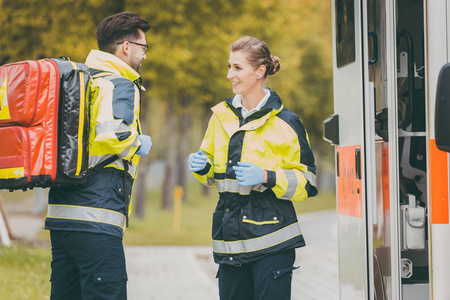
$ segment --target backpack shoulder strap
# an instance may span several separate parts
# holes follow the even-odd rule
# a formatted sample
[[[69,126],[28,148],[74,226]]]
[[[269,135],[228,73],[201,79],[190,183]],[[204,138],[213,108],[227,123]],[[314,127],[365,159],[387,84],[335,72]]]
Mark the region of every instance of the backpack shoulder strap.
[[[99,163],[93,167],[89,169],[89,173],[87,174],[91,175],[95,173],[99,170],[112,163],[119,159],[119,156],[116,154],[103,161]]]
[[[91,175],[95,173],[109,164],[113,163],[114,162],[119,159],[119,156],[116,154],[99,163],[93,167],[89,169],[89,173],[87,174]],[[112,72],[104,71],[90,68],[90,71],[92,79],[114,75],[116,75]]]
[[[110,76],[111,75],[115,75],[114,73],[105,71],[99,71],[101,72],[97,72],[91,75],[92,78],[94,79],[102,77]]]

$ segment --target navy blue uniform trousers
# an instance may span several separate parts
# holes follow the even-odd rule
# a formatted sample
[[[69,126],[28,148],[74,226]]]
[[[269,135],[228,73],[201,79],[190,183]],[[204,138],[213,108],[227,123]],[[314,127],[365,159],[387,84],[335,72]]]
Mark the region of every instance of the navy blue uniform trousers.
[[[127,279],[124,250],[121,238],[103,234],[84,232],[50,230],[52,249],[51,300],[82,300],[99,299],[118,300],[127,299],[127,294],[126,287]]]
[[[221,300],[275,300],[287,300],[291,299],[291,293],[292,271],[298,268],[293,266],[295,259],[295,249],[291,249],[265,257],[250,263],[239,265],[232,265],[220,264],[217,276],[219,283],[219,294]]]

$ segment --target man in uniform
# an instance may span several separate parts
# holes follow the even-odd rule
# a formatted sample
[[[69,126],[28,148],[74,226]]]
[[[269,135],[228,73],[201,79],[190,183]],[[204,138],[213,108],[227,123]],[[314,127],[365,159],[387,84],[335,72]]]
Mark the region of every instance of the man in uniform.
[[[107,17],[99,23],[97,29],[98,50],[92,50],[85,61],[93,77],[92,87],[91,118],[89,142],[89,160],[90,172],[85,184],[61,188],[52,188],[49,193],[49,204],[45,227],[50,230],[52,249],[51,299],[109,299],[127,299],[126,287],[127,277],[124,252],[122,240],[124,231],[128,224],[132,186],[137,174],[139,158],[148,154],[152,145],[150,136],[142,135],[139,120],[141,85],[142,81],[140,74],[142,61],[146,58],[147,47],[145,34],[150,28],[149,23],[134,13],[124,12]]]

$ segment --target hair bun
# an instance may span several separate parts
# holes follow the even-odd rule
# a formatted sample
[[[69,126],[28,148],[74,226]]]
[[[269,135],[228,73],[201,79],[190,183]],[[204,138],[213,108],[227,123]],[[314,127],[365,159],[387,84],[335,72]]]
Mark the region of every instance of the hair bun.
[[[271,55],[271,60],[272,58],[271,65],[272,69],[269,75],[273,75],[279,71],[281,67],[280,62],[280,61],[279,57]]]

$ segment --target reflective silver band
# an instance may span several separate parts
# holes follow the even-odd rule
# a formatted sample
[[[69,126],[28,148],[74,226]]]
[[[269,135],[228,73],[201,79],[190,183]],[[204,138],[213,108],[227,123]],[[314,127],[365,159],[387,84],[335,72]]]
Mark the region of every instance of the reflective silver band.
[[[313,173],[305,171],[300,171],[308,181],[311,185],[316,186],[316,177]]]
[[[49,204],[48,207],[47,217],[50,218],[68,219],[75,220],[87,221],[103,223],[117,226],[124,229],[125,221],[126,220],[124,215],[120,213],[110,210],[98,208],[84,207],[80,206],[58,205]]]
[[[217,240],[213,240],[213,251],[217,253],[233,254],[253,252],[274,246],[282,243],[293,238],[302,234],[298,222],[297,222],[270,234],[257,238],[247,240],[243,240],[230,242],[221,241]]]
[[[131,131],[132,127],[128,125],[121,120],[114,120],[110,121],[102,122],[95,126],[95,131],[96,135],[97,135],[110,132],[122,132]]]
[[[298,182],[296,174],[294,170],[283,170],[286,176],[288,183],[287,191],[286,192],[280,199],[287,200],[291,200],[294,195],[297,188]],[[312,173],[299,170],[305,178],[311,185],[316,186],[316,176]]]
[[[113,155],[99,155],[97,156],[90,156],[89,159],[89,167],[93,167],[99,163],[103,161],[112,156]],[[124,170],[124,167],[122,159],[119,159],[109,164],[110,165],[114,165],[117,169],[122,170]],[[135,174],[136,174],[137,166],[133,164],[131,164],[128,171],[133,178],[134,178]]]
[[[262,192],[268,189],[261,184],[260,184],[253,186],[241,186],[239,185],[237,180],[226,179],[224,180],[217,180],[216,178],[216,185],[219,192],[233,192],[238,193],[242,195],[246,195],[250,194],[251,191],[254,190]]]
[[[288,183],[288,185],[286,193],[282,196],[281,195],[280,199],[289,200],[293,197],[297,188],[297,178],[296,174],[294,170],[283,170],[287,179]]]
[[[124,150],[119,154],[117,155],[120,157],[124,157],[128,155],[131,148],[136,147],[138,147],[138,143],[139,139],[137,135],[136,137],[132,144],[130,145]]]
[[[207,180],[207,184],[205,184],[209,187],[210,187],[215,183],[215,179],[213,178],[208,178]]]

